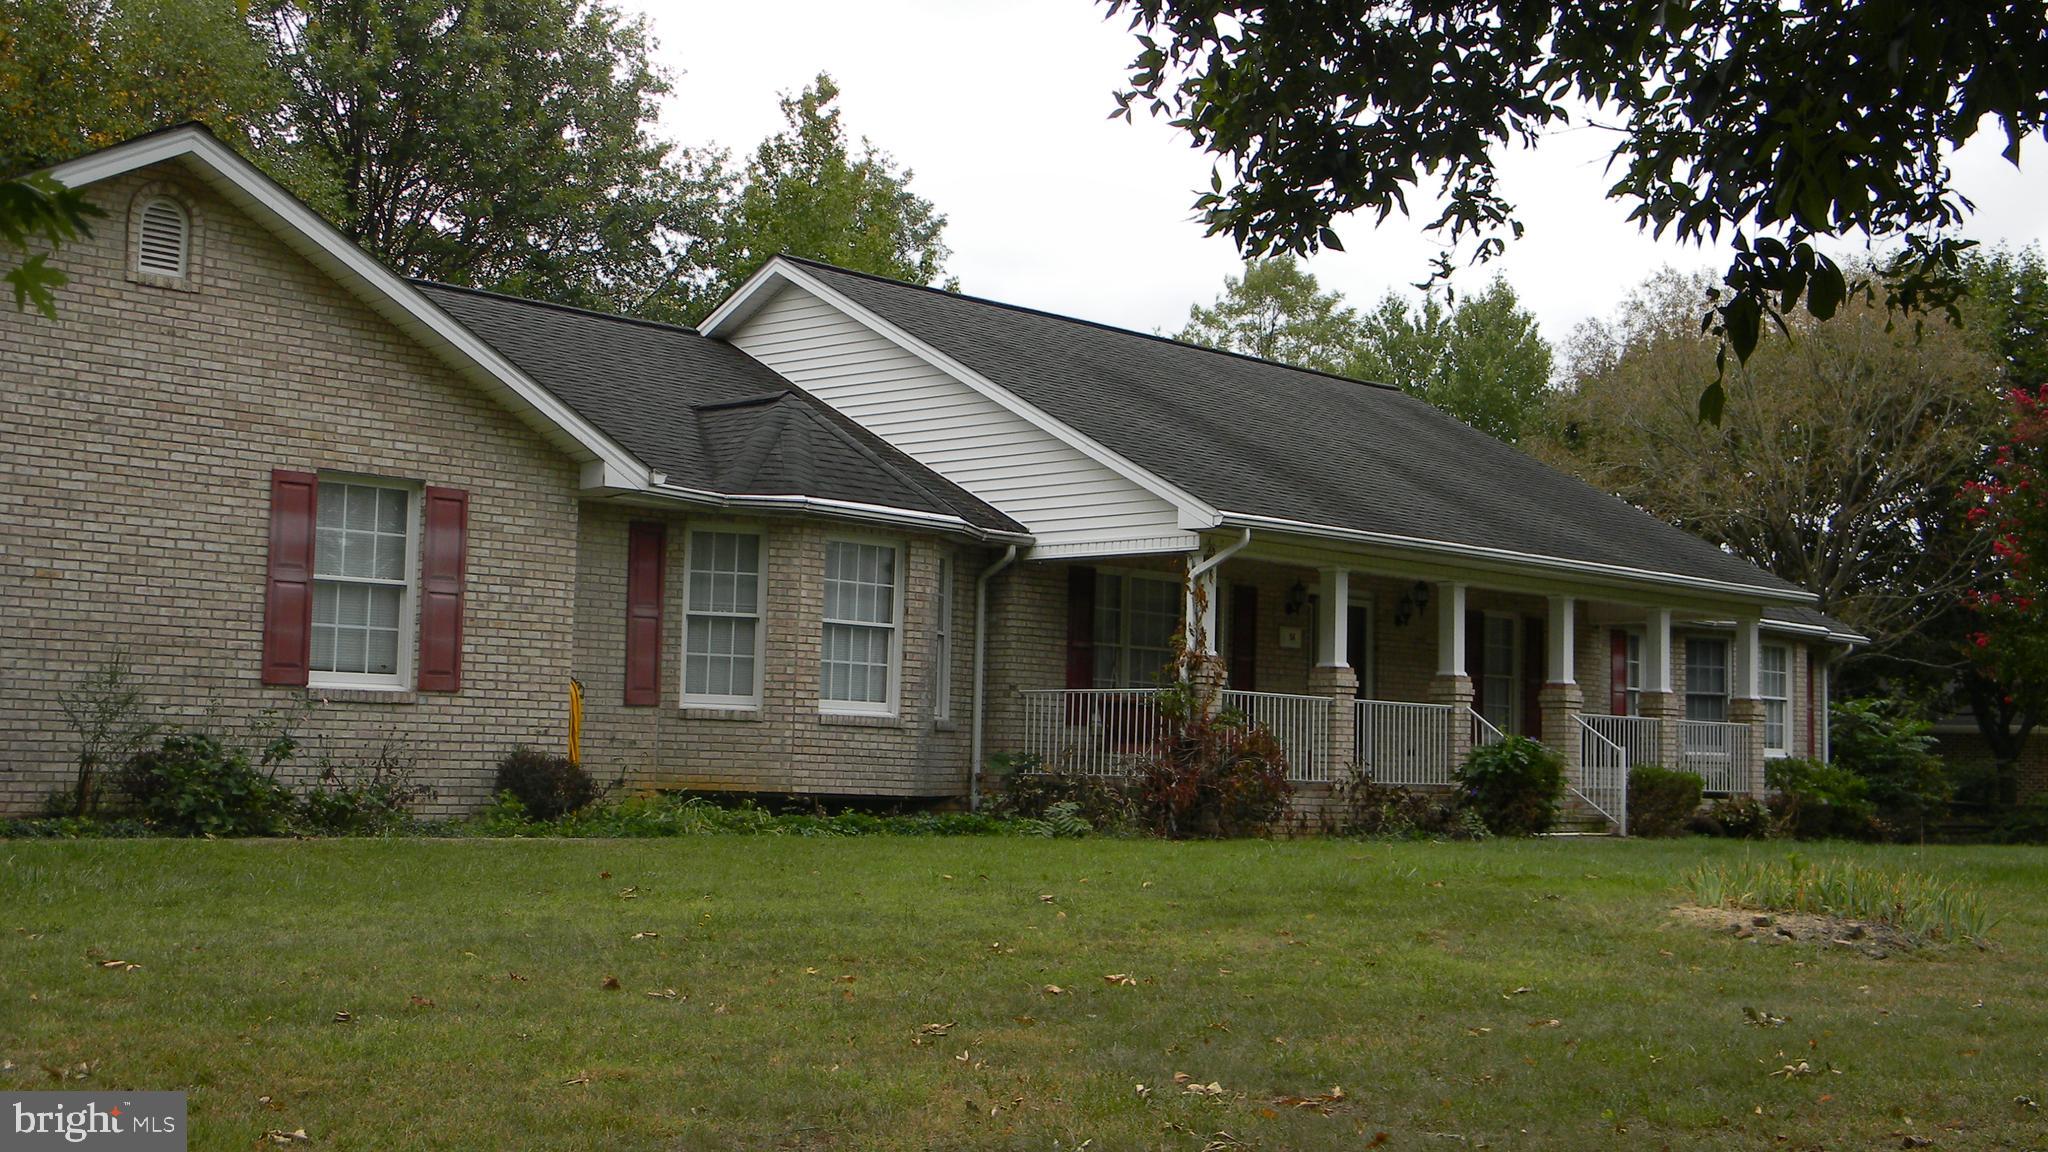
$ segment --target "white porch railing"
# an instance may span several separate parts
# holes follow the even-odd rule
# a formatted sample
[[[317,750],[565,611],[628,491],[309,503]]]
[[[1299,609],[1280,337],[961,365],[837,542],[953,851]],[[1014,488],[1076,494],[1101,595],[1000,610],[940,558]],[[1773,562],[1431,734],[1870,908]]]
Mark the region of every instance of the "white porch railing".
[[[1710,794],[1732,795],[1749,791],[1755,778],[1752,761],[1750,726],[1741,723],[1696,721],[1678,721],[1680,768],[1700,775],[1705,783],[1704,791]]]
[[[1022,690],[1024,718],[1024,753],[1038,758],[1045,767],[1086,775],[1109,776],[1128,773],[1131,759],[1149,749],[1160,733],[1159,689]]]
[[[1449,785],[1453,783],[1452,725],[1458,721],[1457,709],[1449,705],[1359,699],[1354,702],[1355,745],[1358,762],[1377,784],[1401,786]]]
[[[1240,713],[1254,724],[1266,728],[1275,738],[1287,755],[1290,780],[1298,782],[1325,782],[1331,778],[1329,747],[1331,701],[1329,697],[1226,690],[1221,695],[1221,707]]]
[[[1583,714],[1576,718],[1580,745],[1579,769],[1572,790],[1614,824],[1621,835],[1627,835],[1627,788],[1630,760],[1628,750],[1606,736]]]
[[[1500,742],[1505,738],[1504,734],[1481,714],[1473,709],[1466,709],[1470,720],[1470,747],[1475,748],[1490,746]]]
[[[1582,714],[1581,720],[1608,741],[1620,747],[1627,754],[1629,766],[1660,764],[1662,757],[1657,719],[1652,717]]]

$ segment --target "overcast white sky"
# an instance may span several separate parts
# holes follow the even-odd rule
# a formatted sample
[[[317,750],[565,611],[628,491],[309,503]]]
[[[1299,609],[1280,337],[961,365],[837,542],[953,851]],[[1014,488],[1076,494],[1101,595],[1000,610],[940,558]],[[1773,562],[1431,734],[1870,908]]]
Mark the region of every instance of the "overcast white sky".
[[[1178,132],[1141,114],[1132,125],[1106,118],[1135,46],[1123,20],[1109,22],[1092,0],[622,0],[650,17],[676,88],[662,121],[667,136],[688,146],[716,142],[742,155],[779,126],[778,93],[797,91],[822,69],[840,82],[845,123],[915,171],[914,188],[946,213],[951,272],[966,292],[1137,329],[1178,331],[1191,303],[1210,301],[1239,260],[1228,240],[1205,238],[1188,208],[1197,188],[1207,186],[1209,163]],[[1649,240],[1624,221],[1624,207],[1602,196],[1608,132],[1568,129],[1505,161],[1501,185],[1520,208],[1528,234],[1494,264],[1460,273],[1459,290],[1478,290],[1496,269],[1507,277],[1555,343],[1582,319],[1611,314],[1631,286],[1662,265],[1718,265],[1717,253]],[[1361,218],[1337,225],[1348,251],[1319,255],[1309,265],[1322,281],[1362,307],[1423,278],[1438,247],[1417,222],[1395,216],[1380,228]],[[1978,203],[1970,236],[2022,244],[2048,241],[2048,163],[2036,149],[2024,179],[1982,140],[1956,158],[1961,188]]]

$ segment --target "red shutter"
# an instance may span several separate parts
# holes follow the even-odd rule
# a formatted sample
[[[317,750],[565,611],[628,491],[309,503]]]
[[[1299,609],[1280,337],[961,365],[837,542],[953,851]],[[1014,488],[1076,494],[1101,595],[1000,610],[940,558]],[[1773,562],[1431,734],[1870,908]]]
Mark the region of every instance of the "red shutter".
[[[1627,670],[1628,634],[1622,630],[1616,629],[1611,631],[1611,680],[1610,713],[1617,716],[1627,715]]]
[[[629,524],[626,601],[626,657],[624,703],[629,706],[653,706],[659,702],[665,545],[665,526],[659,522],[636,522]]]
[[[1483,679],[1486,675],[1484,634],[1485,618],[1481,611],[1467,609],[1465,638],[1466,652],[1466,672],[1474,693],[1474,710],[1479,710]]]
[[[1095,667],[1094,644],[1094,623],[1096,603],[1096,570],[1086,566],[1073,566],[1068,569],[1066,656],[1066,686],[1070,689],[1087,689],[1094,687]]]
[[[459,691],[463,632],[463,610],[466,573],[467,491],[429,486],[425,491],[424,529],[419,617],[420,663],[418,686],[421,691],[448,692]]]
[[[1523,735],[1539,740],[1542,733],[1541,689],[1546,676],[1545,620],[1532,617],[1525,620],[1523,692]]]
[[[262,683],[269,685],[305,686],[308,682],[318,480],[313,473],[274,470],[271,475],[270,505],[271,509],[263,636]]]
[[[1231,587],[1231,613],[1230,617],[1228,681],[1231,688],[1241,691],[1256,691],[1256,671],[1258,591],[1256,585],[1240,584]]]

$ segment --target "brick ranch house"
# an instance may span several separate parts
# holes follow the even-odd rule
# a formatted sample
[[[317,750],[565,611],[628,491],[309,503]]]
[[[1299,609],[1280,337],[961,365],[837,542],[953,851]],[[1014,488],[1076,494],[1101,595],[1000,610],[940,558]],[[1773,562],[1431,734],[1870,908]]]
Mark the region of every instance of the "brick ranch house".
[[[487,800],[496,761],[516,743],[561,745],[571,677],[585,686],[584,763],[631,786],[938,800],[971,798],[989,753],[1028,752],[1087,771],[1115,772],[1192,605],[1229,704],[1270,724],[1311,796],[1357,762],[1385,783],[1439,787],[1472,744],[1525,732],[1565,754],[1580,801],[1620,824],[1630,763],[1684,765],[1721,793],[1758,791],[1766,756],[1826,754],[1827,664],[1861,639],[1812,609],[1812,595],[1549,468],[1397,390],[780,257],[692,330],[396,277],[203,129],[183,126],[53,168],[107,213],[91,238],[63,248],[60,317],[0,311],[0,450],[6,462],[0,613],[0,810],[29,811],[67,780],[72,746],[57,696],[121,650],[167,715],[243,724],[310,694],[309,736],[343,760],[395,743],[416,755],[448,812]]]

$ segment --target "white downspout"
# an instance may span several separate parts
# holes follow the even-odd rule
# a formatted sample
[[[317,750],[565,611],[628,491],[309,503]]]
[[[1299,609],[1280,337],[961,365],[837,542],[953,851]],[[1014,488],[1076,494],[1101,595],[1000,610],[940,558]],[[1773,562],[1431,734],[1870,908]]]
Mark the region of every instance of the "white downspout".
[[[980,793],[979,784],[983,755],[984,729],[984,701],[986,645],[985,641],[987,592],[990,579],[1015,561],[1019,547],[1011,543],[1002,557],[979,574],[976,585],[973,673],[973,712],[971,723],[970,810],[978,812]]]
[[[1191,646],[1199,625],[1206,624],[1206,620],[1198,622],[1195,616],[1195,590],[1201,578],[1250,544],[1253,529],[1244,528],[1239,539],[1189,568],[1184,617],[1185,621],[1185,632]],[[1204,628],[1203,641],[1212,652],[1216,644],[1216,637],[1205,634],[1211,629]],[[1209,608],[1213,614],[1215,606],[1212,599]]]

